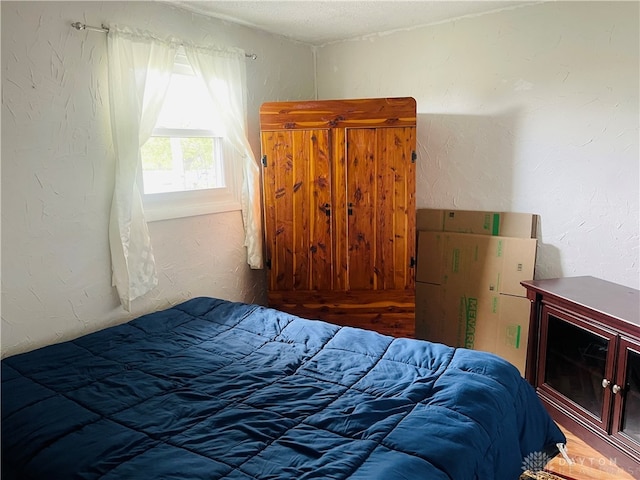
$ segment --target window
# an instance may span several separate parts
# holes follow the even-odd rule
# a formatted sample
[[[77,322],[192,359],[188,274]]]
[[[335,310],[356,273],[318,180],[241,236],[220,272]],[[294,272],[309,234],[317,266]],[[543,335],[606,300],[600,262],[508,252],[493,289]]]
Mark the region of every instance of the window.
[[[141,178],[146,217],[149,221],[240,209],[238,178],[238,173],[232,160],[234,153],[225,141],[224,125],[215,117],[215,108],[205,85],[194,73],[182,49],[177,54],[169,87],[157,122],[151,137],[141,148]]]

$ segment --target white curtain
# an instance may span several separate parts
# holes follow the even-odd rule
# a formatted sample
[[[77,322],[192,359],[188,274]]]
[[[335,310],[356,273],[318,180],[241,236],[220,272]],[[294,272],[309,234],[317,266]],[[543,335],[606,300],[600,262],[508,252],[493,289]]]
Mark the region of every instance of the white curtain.
[[[142,33],[116,27],[110,27],[108,37],[109,93],[112,132],[116,158],[116,173],[109,228],[109,235],[112,263],[112,283],[116,287],[122,306],[129,311],[131,301],[153,289],[158,283],[154,258],[147,226],[143,213],[142,200],[137,181],[137,174],[140,167],[140,148],[150,136],[157,120],[172,73],[178,43],[173,39],[158,39],[147,33]]]
[[[184,48],[189,62],[198,76],[203,79],[214,102],[216,113],[221,119],[225,129],[225,139],[230,142],[242,162],[243,179],[241,195],[241,204],[245,233],[245,246],[247,250],[247,262],[251,268],[258,269],[263,268],[263,256],[260,196],[260,170],[246,135],[246,85],[245,58],[244,51],[237,49],[227,49],[211,47],[202,47],[184,44]]]

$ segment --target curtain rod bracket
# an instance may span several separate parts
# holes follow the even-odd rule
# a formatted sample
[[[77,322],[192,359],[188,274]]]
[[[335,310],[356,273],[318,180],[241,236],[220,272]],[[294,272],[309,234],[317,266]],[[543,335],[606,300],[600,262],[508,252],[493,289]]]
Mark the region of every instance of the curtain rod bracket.
[[[71,24],[72,27],[79,31],[84,30],[88,30],[106,33],[108,33],[109,30],[110,29],[103,24],[102,23],[101,27],[97,27],[89,26],[80,22],[75,22]]]
[[[109,32],[109,28],[103,24],[99,27],[91,26],[84,24],[80,22],[72,22],[70,26],[79,31],[84,30],[88,30],[100,32],[107,33]],[[245,53],[245,57],[253,60],[257,60],[257,54],[253,53]]]

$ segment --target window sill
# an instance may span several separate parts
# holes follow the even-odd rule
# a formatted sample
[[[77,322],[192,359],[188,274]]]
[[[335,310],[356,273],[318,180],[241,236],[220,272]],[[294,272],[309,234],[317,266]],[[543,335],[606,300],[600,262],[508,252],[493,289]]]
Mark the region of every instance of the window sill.
[[[225,195],[227,198],[212,200],[212,199],[196,201],[184,195],[188,191],[175,194],[144,195],[144,202],[145,218],[147,222],[152,222],[194,216],[221,213],[241,210],[241,203],[231,195]]]
[[[213,208],[211,206],[207,206],[207,208],[191,208],[186,210],[182,209],[175,211],[164,209],[160,210],[154,209],[145,209],[145,218],[148,223],[153,222],[201,215],[214,214],[235,211],[240,211],[241,207],[239,203],[233,203],[228,205],[218,205]]]

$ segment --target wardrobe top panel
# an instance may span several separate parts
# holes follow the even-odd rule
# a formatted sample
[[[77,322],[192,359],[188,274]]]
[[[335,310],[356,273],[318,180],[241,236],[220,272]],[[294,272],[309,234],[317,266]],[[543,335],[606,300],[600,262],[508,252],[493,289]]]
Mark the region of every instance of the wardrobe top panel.
[[[260,109],[260,120],[261,130],[304,129],[342,128],[355,127],[411,127],[416,125],[416,100],[411,97],[399,97],[395,98],[376,98],[279,102],[265,102]]]

